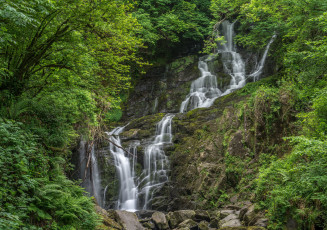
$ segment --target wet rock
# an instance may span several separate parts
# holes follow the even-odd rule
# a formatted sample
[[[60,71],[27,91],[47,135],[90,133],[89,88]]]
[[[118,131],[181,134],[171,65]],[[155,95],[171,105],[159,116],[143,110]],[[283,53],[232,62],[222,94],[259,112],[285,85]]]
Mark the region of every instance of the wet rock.
[[[167,204],[168,196],[156,196],[152,201],[151,205],[153,209],[160,211],[166,211],[168,208],[168,204],[169,206],[168,202]],[[159,190],[159,192],[163,193],[164,187]],[[156,195],[155,193],[154,195]]]
[[[218,218],[213,218],[215,219],[211,219],[209,226],[211,228],[219,228],[220,227],[219,220]]]
[[[243,132],[240,130],[238,130],[233,136],[229,144],[228,152],[233,156],[238,156],[242,158],[244,158],[247,152],[248,151],[244,148],[243,141]]]
[[[151,221],[147,221],[149,222],[144,222],[142,223],[143,227],[145,227],[147,229],[155,229],[155,224]]]
[[[209,222],[205,221],[201,221],[198,225],[198,229],[201,230],[209,230]]]
[[[187,228],[192,229],[197,228],[197,224],[194,220],[190,219],[184,221],[178,225],[178,228]]]
[[[211,221],[213,219],[220,219],[221,217],[221,212],[217,210],[213,211],[208,211]]]
[[[244,217],[248,210],[248,207],[245,207],[240,210],[239,218],[242,222],[244,219]]]
[[[221,225],[221,227],[233,227],[231,228],[237,227],[241,227],[242,225],[239,219],[234,219],[230,220]]]
[[[137,218],[142,219],[151,218],[155,211],[151,210],[139,210],[141,211],[136,211],[135,214],[139,217]]]
[[[245,224],[249,226],[249,225],[253,225],[256,221],[257,217],[255,211],[255,206],[253,205],[251,205],[248,209],[246,213],[245,213],[243,217],[243,222],[244,220]]]
[[[210,217],[208,212],[205,210],[195,210],[195,214],[194,219],[195,221],[199,222],[203,220],[210,222],[208,221],[210,221]]]
[[[156,226],[159,230],[168,229],[169,227],[168,222],[164,213],[160,212],[155,212],[154,214],[153,212],[152,219]]]
[[[96,206],[96,211],[101,217],[102,215],[102,222],[103,224],[99,226],[104,228],[102,229],[107,229],[105,228],[110,227],[112,229],[123,229],[122,225],[115,221],[114,216],[115,218],[115,215],[111,215],[111,213],[106,211],[107,210],[102,209],[100,206]]]
[[[230,198],[230,202],[232,203],[236,203],[238,199],[239,195],[237,195],[239,194],[235,195]]]
[[[114,212],[118,222],[123,226],[123,229],[128,230],[143,230],[145,229],[140,223],[135,213],[125,211],[117,210],[116,210],[112,212]]]
[[[220,223],[221,225],[229,221],[234,219],[238,219],[238,216],[234,214],[231,214],[226,217],[222,219],[221,219]]]
[[[193,219],[195,215],[195,211],[191,210],[178,210],[180,211],[169,212],[166,217],[167,217],[170,227],[173,228],[177,227],[178,225],[184,221],[189,219]]]
[[[223,219],[232,214],[235,214],[236,213],[235,210],[221,210],[220,213],[220,218]]]

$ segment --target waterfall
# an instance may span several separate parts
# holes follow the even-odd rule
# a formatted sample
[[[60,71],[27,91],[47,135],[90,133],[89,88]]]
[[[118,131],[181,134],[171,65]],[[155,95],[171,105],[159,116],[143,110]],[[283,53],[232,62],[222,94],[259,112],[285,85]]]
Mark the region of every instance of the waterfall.
[[[181,113],[198,108],[206,107],[210,107],[217,98],[229,94],[235,90],[245,86],[247,78],[245,70],[245,64],[239,52],[238,54],[233,38],[235,36],[234,29],[234,24],[226,20],[222,24],[222,31],[225,41],[218,43],[218,48],[217,53],[221,54],[224,72],[228,74],[231,78],[230,83],[224,92],[218,87],[217,82],[217,76],[216,76],[208,70],[208,63],[213,59],[214,55],[200,57],[198,67],[200,71],[201,75],[199,78],[192,82],[190,92],[182,103],[180,109]],[[252,77],[254,81],[258,80],[262,72],[269,49],[276,36],[275,34],[266,47],[263,57],[257,65],[256,69],[248,77]]]
[[[140,193],[144,195],[144,202],[143,209],[149,208],[153,195],[156,190],[161,188],[164,183],[168,181],[168,177],[167,172],[169,166],[169,162],[167,157],[163,149],[164,146],[172,143],[172,120],[174,115],[167,114],[161,121],[157,124],[155,137],[153,143],[146,147],[145,151],[144,160],[144,169],[141,176],[140,185],[142,189]]]
[[[192,109],[204,107],[210,107],[216,98],[220,96],[221,92],[217,85],[217,80],[216,76],[211,73],[208,69],[208,65],[205,59],[200,58],[198,65],[198,67],[201,73],[201,77],[192,82],[190,93],[187,97],[182,103],[180,109],[180,113],[186,112],[188,108]]]
[[[137,148],[140,144],[140,141],[135,141],[129,146],[128,151],[124,151],[121,147],[121,141],[119,135],[124,129],[124,127],[118,127],[108,133],[110,140],[110,151],[114,158],[116,168],[120,183],[119,196],[116,207],[118,209],[132,211],[136,211],[138,208],[145,209],[149,208],[154,192],[161,188],[168,179],[167,171],[169,167],[169,161],[163,149],[164,146],[172,143],[172,120],[174,116],[167,114],[157,125],[153,142],[145,148],[144,161],[144,170],[138,179],[135,170],[137,159]],[[142,202],[138,199],[142,197]]]
[[[86,148],[87,143],[85,141],[81,141],[80,144],[79,150],[80,164],[80,177],[83,180],[82,185],[89,194],[94,197],[99,205],[100,206],[102,206],[101,191],[101,180],[98,166],[97,157],[96,157],[94,145],[92,145],[90,153],[90,158],[89,167],[87,168],[88,161],[87,157]]]
[[[108,133],[110,140],[110,151],[114,158],[115,165],[119,179],[120,184],[119,195],[116,208],[119,209],[131,211],[137,211],[137,188],[134,181],[133,174],[134,171],[131,166],[129,156],[127,156],[131,153],[127,153],[121,148],[121,142],[119,134],[123,131],[124,127],[117,127],[112,131]],[[134,155],[133,159],[136,157]],[[135,147],[134,151],[137,148]]]
[[[147,209],[151,208],[153,199],[168,180],[169,161],[164,151],[164,146],[172,144],[172,120],[174,115],[170,114],[166,114],[160,122],[156,126],[156,130],[154,138],[145,148],[143,162],[143,170],[140,176],[135,171],[137,159],[137,148],[140,144],[140,141],[135,141],[130,144],[127,150],[123,149],[119,135],[124,129],[124,127],[118,127],[108,133],[110,141],[109,148],[111,153],[114,158],[114,162],[119,180],[120,184],[119,191],[119,195],[116,207],[118,209],[133,211],[140,209]],[[199,58],[198,67],[202,76],[192,82],[190,92],[182,103],[180,109],[181,113],[197,108],[206,107],[210,107],[218,97],[231,93],[235,90],[243,87],[246,83],[247,78],[251,77],[254,80],[258,80],[262,73],[269,49],[276,36],[272,37],[265,50],[262,57],[250,75],[246,76],[245,63],[240,53],[237,52],[237,48],[233,39],[235,35],[234,30],[234,24],[224,20],[222,24],[222,34],[226,41],[218,43],[218,48],[215,55],[208,55]],[[218,53],[222,59],[222,67],[224,72],[230,76],[230,84],[226,87],[219,87],[217,81],[217,76],[210,71],[208,65],[217,55]],[[158,107],[158,98],[156,98],[151,112],[155,113]],[[105,193],[109,187],[105,186]]]
[[[269,50],[271,45],[274,41],[277,36],[274,34],[267,45],[263,55],[260,61],[256,66],[255,70],[248,76],[251,76],[254,80],[255,81],[259,80],[259,78],[262,73],[267,56]]]
[[[101,190],[101,181],[98,166],[97,157],[96,159],[94,144],[91,149],[91,174],[93,191],[93,195],[97,201],[100,207],[101,205],[102,207]]]

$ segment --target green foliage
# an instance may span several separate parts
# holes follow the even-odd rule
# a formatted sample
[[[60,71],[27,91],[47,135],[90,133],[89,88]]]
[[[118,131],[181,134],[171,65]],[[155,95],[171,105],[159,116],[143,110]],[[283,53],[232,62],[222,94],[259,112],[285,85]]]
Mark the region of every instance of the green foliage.
[[[256,192],[257,200],[261,202],[261,208],[267,209],[271,229],[280,229],[285,225],[289,218],[295,218],[301,229],[311,229],[315,227],[326,228],[327,212],[326,214],[327,206],[326,194],[327,186],[327,159],[326,155],[327,143],[322,141],[315,140],[302,137],[297,137],[289,139],[296,145],[291,154],[282,159],[275,161],[267,168],[262,168],[257,184]]]
[[[209,33],[208,27],[210,23],[210,15],[209,10],[210,0],[201,1],[197,0],[187,1],[167,0],[163,1],[145,0],[138,1],[137,9],[134,14],[143,28],[139,33],[148,47],[147,54],[151,56],[156,55],[166,56],[171,54],[174,49],[177,50],[186,45],[202,42],[203,38]],[[167,51],[172,50],[171,53]]]
[[[97,217],[94,211],[94,205],[90,198],[83,196],[83,189],[69,180],[62,174],[61,167],[63,161],[57,158],[52,158],[47,155],[42,147],[36,144],[36,140],[35,136],[23,129],[23,124],[11,121],[7,121],[0,119],[0,173],[1,177],[0,184],[0,229],[37,229],[37,227],[51,229],[93,229],[96,225]]]
[[[0,229],[94,229],[97,224],[97,217],[94,211],[94,204],[84,193],[83,189],[65,177],[65,172],[70,166],[70,150],[79,135],[94,135],[93,130],[98,129],[109,115],[109,122],[119,120],[121,116],[120,98],[131,86],[131,74],[136,75],[142,72],[142,66],[147,64],[137,53],[139,49],[144,48],[141,39],[137,35],[142,28],[132,15],[133,5],[126,1],[114,0],[95,1],[87,0],[60,1],[37,0],[26,1],[14,0],[0,0],[0,151]]]

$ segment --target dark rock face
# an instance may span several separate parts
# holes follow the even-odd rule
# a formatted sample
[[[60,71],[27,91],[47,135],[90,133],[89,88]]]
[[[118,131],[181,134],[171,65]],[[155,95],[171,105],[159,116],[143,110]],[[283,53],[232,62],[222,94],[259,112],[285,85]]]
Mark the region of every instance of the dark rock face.
[[[200,76],[197,65],[198,57],[194,55],[178,59],[171,63],[165,66],[154,67],[149,70],[145,76],[140,79],[130,94],[128,102],[124,105],[124,113],[123,120],[130,120],[152,114],[159,113],[177,113],[181,103],[189,92],[191,83],[192,81]]]

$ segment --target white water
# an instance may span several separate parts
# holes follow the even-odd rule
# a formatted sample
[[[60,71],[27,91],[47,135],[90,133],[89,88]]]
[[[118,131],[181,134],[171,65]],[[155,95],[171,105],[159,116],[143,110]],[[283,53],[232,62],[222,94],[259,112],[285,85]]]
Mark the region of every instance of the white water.
[[[198,67],[201,72],[201,77],[192,82],[191,89],[189,94],[186,99],[182,103],[180,109],[180,113],[186,112],[189,108],[191,109],[205,107],[210,107],[216,98],[220,96],[222,93],[217,85],[217,80],[216,76],[211,73],[208,69],[207,61],[199,59]]]
[[[154,141],[150,145],[146,147],[144,157],[144,168],[140,178],[137,178],[135,168],[137,161],[137,148],[141,143],[138,141],[133,142],[128,149],[129,154],[121,148],[116,147],[121,145],[121,141],[119,135],[125,127],[118,127],[108,133],[110,140],[115,144],[110,143],[110,151],[114,158],[116,168],[120,183],[119,196],[117,203],[116,208],[121,210],[136,211],[139,205],[141,209],[145,209],[149,208],[154,192],[161,188],[168,179],[167,171],[169,168],[169,161],[163,149],[164,146],[172,143],[172,120],[175,115],[166,115],[157,125]],[[137,186],[136,185],[135,181],[138,181]],[[142,200],[138,199],[142,196]]]
[[[247,78],[252,77],[254,81],[258,80],[262,72],[269,49],[276,36],[276,35],[273,36],[266,48],[263,56],[261,60],[257,65],[255,71],[247,77],[245,71],[245,64],[241,56],[237,51],[236,46],[233,40],[234,34],[234,24],[227,21],[222,22],[222,31],[225,41],[224,43],[219,43],[217,53],[221,53],[224,72],[230,75],[231,79],[230,83],[224,92],[217,86],[217,77],[208,70],[208,64],[211,60],[213,56],[205,56],[200,58],[198,67],[202,75],[199,78],[192,82],[190,92],[182,103],[180,109],[181,113],[197,108],[210,107],[217,98],[229,94],[235,90],[243,87],[246,83]]]
[[[253,78],[254,82],[255,81],[259,80],[259,78],[262,73],[267,56],[269,50],[272,43],[273,43],[277,36],[275,35],[273,35],[265,49],[264,54],[262,57],[260,61],[257,65],[254,71],[249,76]]]
[[[101,205],[102,207],[101,190],[101,181],[99,172],[97,159],[95,153],[94,145],[93,144],[91,151],[91,175],[92,181],[91,179],[92,185],[93,195],[100,207]]]
[[[140,195],[143,195],[144,199],[144,204],[142,208],[145,209],[149,208],[153,195],[156,190],[161,188],[164,183],[168,181],[167,171],[169,167],[169,162],[167,157],[163,149],[164,145],[171,144],[172,142],[172,120],[174,116],[167,114],[157,125],[156,134],[153,143],[146,147],[145,151],[144,160],[144,169],[142,174],[140,177],[140,189],[141,187]]]
[[[98,166],[97,157],[96,159],[95,149],[93,145],[90,152],[90,160],[88,168],[86,167],[88,162],[88,158],[86,150],[87,143],[86,141],[82,141],[81,140],[79,149],[80,165],[80,177],[83,180],[82,185],[89,194],[89,195],[94,196],[94,197],[99,205],[102,206],[101,191],[101,180],[99,171]]]
[[[111,142],[115,144],[110,143],[110,151],[114,158],[116,168],[120,183],[119,196],[117,203],[117,209],[132,211],[137,211],[137,188],[135,184],[133,176],[134,170],[131,166],[130,161],[128,154],[121,147],[121,143],[120,139],[119,134],[123,131],[124,127],[117,127],[112,131],[108,133]]]

